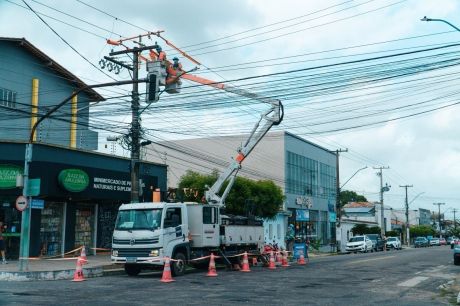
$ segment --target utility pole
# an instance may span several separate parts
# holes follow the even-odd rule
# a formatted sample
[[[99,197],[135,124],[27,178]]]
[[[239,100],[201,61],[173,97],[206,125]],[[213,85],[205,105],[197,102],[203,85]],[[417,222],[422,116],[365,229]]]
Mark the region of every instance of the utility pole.
[[[380,178],[380,192],[381,212],[381,232],[382,238],[385,234],[385,230],[386,230],[385,226],[384,217],[384,211],[383,192],[385,191],[389,191],[389,189],[391,186],[386,185],[384,188],[383,183],[383,175],[382,170],[385,169],[389,169],[389,167],[387,166],[383,166],[379,167],[374,167],[372,168],[380,170],[377,174]]]
[[[441,233],[442,229],[441,224],[440,206],[443,205],[445,205],[445,203],[433,203],[433,205],[437,205],[438,207],[438,214],[439,230],[440,230],[439,235],[440,239],[442,237]]]
[[[158,47],[158,45],[148,46],[143,46],[141,42],[141,37],[140,35],[138,44],[142,47],[136,47],[129,49],[109,53],[110,56],[132,53],[133,62],[132,67],[126,66],[124,67],[133,71],[132,79],[134,83],[132,89],[132,100],[131,104],[132,118],[130,133],[131,139],[130,143],[131,151],[131,165],[130,169],[131,181],[131,194],[130,199],[132,203],[139,202],[140,186],[140,175],[139,171],[140,165],[139,166],[140,158],[140,124],[139,101],[138,81],[139,58],[142,51],[154,49]],[[113,59],[106,57],[107,60],[113,61]]]
[[[410,243],[410,238],[409,219],[409,212],[408,193],[408,188],[413,187],[413,185],[400,185],[399,187],[405,188],[405,206],[406,224],[406,243],[408,247]]]
[[[454,219],[454,229],[456,230],[457,229],[456,222],[456,213],[458,210],[457,209],[453,209]]]
[[[340,220],[341,214],[340,209],[341,211],[340,202],[340,190],[341,192],[340,183],[340,178],[339,157],[339,153],[346,152],[348,152],[348,148],[344,149],[338,149],[335,151],[336,155],[336,211],[338,220]]]

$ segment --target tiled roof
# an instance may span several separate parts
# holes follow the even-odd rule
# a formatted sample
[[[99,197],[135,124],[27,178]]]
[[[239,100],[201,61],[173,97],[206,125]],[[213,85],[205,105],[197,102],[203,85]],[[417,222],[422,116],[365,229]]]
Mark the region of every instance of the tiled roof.
[[[375,204],[370,202],[350,202],[346,204],[345,203],[344,208],[374,208],[375,206]]]

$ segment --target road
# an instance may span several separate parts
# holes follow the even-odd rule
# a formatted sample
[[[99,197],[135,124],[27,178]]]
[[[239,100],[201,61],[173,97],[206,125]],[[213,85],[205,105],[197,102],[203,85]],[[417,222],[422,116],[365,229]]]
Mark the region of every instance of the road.
[[[178,278],[172,283],[160,283],[160,273],[151,273],[134,277],[122,275],[94,278],[78,283],[66,281],[16,282],[0,282],[0,305],[18,304],[49,305],[80,305],[84,304],[101,305],[281,305],[442,305],[448,304],[438,287],[460,275],[460,266],[453,266],[452,251],[447,247],[435,247],[363,254],[353,254],[315,258],[306,266],[293,265],[288,268],[278,268],[274,271],[259,267],[253,267],[250,273],[232,271],[218,270],[218,277],[212,278],[206,277],[204,271],[195,271]]]

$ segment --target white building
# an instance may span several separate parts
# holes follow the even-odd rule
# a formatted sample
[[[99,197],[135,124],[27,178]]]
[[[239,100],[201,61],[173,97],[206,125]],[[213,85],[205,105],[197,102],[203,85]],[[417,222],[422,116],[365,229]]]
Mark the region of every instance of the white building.
[[[280,208],[281,214],[274,224],[271,220],[267,224],[267,241],[272,241],[274,235],[279,242],[284,241],[284,232],[287,228],[288,222],[294,224],[296,229],[296,240],[300,242],[310,239],[315,239],[320,241],[322,245],[326,245],[335,240],[335,227],[336,215],[335,211],[336,191],[336,154],[328,150],[288,132],[273,132],[267,134],[244,161],[238,175],[257,180],[267,179],[271,180],[283,190],[285,197],[284,207]],[[188,169],[201,173],[210,173],[214,170],[222,171],[236,154],[236,150],[246,139],[245,135],[234,136],[216,137],[164,142],[150,145],[147,149],[146,159],[150,161],[160,161],[168,165],[168,186],[173,187],[177,186],[179,179]],[[279,227],[275,223],[281,225],[281,232],[274,231]],[[270,224],[272,224],[272,234],[270,234]],[[286,210],[290,216],[287,221]]]

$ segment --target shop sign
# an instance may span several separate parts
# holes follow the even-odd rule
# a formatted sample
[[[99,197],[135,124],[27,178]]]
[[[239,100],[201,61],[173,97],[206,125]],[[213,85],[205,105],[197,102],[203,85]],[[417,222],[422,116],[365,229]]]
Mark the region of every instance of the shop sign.
[[[66,190],[72,192],[80,192],[84,190],[88,187],[89,183],[89,177],[85,171],[78,169],[65,169],[60,172],[58,176],[58,181],[60,186]]]
[[[306,259],[308,255],[307,253],[306,246],[306,244],[304,243],[295,243],[293,248],[294,254],[293,253],[294,258],[300,258],[300,254],[303,254]]]
[[[38,179],[29,179],[28,182],[28,187],[27,196],[36,196],[40,195],[40,187],[41,181],[38,177]]]
[[[19,166],[7,164],[3,164],[5,165],[0,165],[0,189],[8,189],[15,188],[16,186],[16,180],[18,175],[22,175],[23,173],[23,168]]]
[[[309,211],[304,209],[296,209],[296,221],[309,221]]]
[[[44,209],[44,200],[38,199],[32,199],[31,204],[31,208],[34,209]]]
[[[130,192],[131,190],[131,181],[127,180],[109,178],[99,177],[94,177],[94,181],[93,188],[95,189],[113,191]]]

